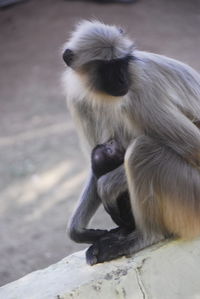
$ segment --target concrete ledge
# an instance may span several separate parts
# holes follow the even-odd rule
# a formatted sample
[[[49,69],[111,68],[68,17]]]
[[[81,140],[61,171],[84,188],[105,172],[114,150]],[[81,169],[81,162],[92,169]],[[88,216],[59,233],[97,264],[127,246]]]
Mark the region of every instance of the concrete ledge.
[[[111,262],[97,265],[92,267],[87,265],[85,261],[85,252],[83,251],[76,253],[45,269],[33,272],[26,276],[16,281],[6,285],[0,288],[0,299],[65,299],[70,298],[95,299],[100,298],[104,299],[115,298],[125,298],[142,299],[146,298],[161,299],[174,299],[179,298],[184,299],[195,299],[200,298],[200,240],[196,240],[191,242],[175,241],[161,243],[144,250],[129,258],[124,257]]]

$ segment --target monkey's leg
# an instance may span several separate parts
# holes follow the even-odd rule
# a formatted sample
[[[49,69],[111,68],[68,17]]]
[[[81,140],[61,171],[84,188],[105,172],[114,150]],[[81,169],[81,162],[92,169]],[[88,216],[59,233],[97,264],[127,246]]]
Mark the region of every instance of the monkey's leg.
[[[182,156],[177,154],[174,150],[160,143],[155,139],[145,136],[139,136],[136,140],[129,148],[126,154],[126,168],[132,207],[138,229],[144,233],[149,234],[153,233],[162,234],[166,236],[172,235],[186,239],[200,235],[200,173],[199,169],[195,167],[185,160]]]
[[[108,197],[105,202],[105,198],[102,200],[103,204],[106,202],[106,206],[104,206],[104,207],[106,211],[111,217],[115,224],[116,224],[120,227],[126,229],[130,232],[134,230],[135,228],[135,223],[131,207],[130,199],[129,194],[127,189],[126,191],[121,193],[118,197],[112,200],[111,205],[109,203],[109,199]]]
[[[91,229],[86,228],[89,222],[101,203],[101,201],[97,193],[97,189],[96,180],[92,174],[91,174],[89,179],[85,187],[81,196],[79,204],[75,211],[73,216],[72,217],[70,222],[68,231],[71,239],[79,243],[83,242],[84,243],[92,243],[97,240],[108,231],[105,230]]]
[[[107,211],[111,214],[116,215],[116,218],[120,217],[120,214],[118,208],[118,204],[117,199],[120,195],[121,194],[127,191],[128,187],[127,185],[127,181],[125,172],[124,165],[122,165],[102,176],[98,179],[97,186],[98,194],[101,199],[104,206],[106,210]]]
[[[134,230],[135,230],[135,223],[132,211],[131,206],[130,198],[128,190],[125,192],[120,194],[118,198],[117,199],[117,204],[120,216],[119,220],[120,218],[119,226],[129,229],[130,232]]]
[[[128,149],[125,159],[126,170],[132,207],[137,229],[133,232],[128,234],[120,232],[108,233],[89,248],[86,254],[87,260],[89,264],[93,264],[113,259],[120,256],[132,254],[165,238],[171,236],[186,238],[200,235],[200,175],[198,170],[194,168],[181,157],[168,147],[159,144],[156,140],[152,139],[147,136],[140,136]]]

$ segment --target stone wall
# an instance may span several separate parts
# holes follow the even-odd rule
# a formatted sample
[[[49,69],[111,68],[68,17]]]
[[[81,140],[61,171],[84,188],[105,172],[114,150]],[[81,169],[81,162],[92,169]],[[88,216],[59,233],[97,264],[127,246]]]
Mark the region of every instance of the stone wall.
[[[22,278],[0,288],[0,299],[71,299],[75,298],[88,299],[99,299],[119,298],[142,299],[146,298],[159,299],[174,299],[178,298],[185,299],[196,299],[200,298],[200,240],[196,240],[189,242],[179,241],[163,242],[144,250],[129,258],[124,257],[107,263],[90,266],[86,264],[84,251],[73,254],[69,256],[57,263],[45,269],[33,272]]]

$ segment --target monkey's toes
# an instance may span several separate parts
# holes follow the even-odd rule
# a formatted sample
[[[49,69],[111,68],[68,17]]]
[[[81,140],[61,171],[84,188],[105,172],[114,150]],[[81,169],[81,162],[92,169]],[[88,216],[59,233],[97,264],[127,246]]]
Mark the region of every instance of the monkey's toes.
[[[91,265],[91,266],[98,263],[97,254],[98,256],[99,251],[97,246],[96,245],[95,243],[94,245],[90,246],[88,250],[86,252],[86,260],[87,264]]]
[[[87,251],[86,254],[86,260],[89,265],[93,265],[98,263],[102,263],[108,261],[109,261],[125,254],[124,246],[120,242],[118,238],[114,233],[113,237],[111,232],[111,234],[108,233],[106,238],[106,235],[93,244]]]

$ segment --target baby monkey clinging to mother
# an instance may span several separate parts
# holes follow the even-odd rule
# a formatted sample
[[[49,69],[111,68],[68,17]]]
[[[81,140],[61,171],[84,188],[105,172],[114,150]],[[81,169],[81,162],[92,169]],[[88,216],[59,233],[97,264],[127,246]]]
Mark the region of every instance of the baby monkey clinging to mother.
[[[93,244],[86,253],[88,263],[93,264],[110,260],[120,256],[132,254],[169,236],[184,238],[192,238],[200,235],[200,131],[195,124],[199,124],[200,116],[200,75],[193,69],[187,65],[176,60],[160,55],[137,50],[133,42],[121,28],[96,21],[83,21],[78,25],[65,46],[63,58],[67,66],[64,79],[66,90],[68,106],[75,122],[84,147],[90,159],[92,149],[98,144],[103,144],[111,139],[117,140],[125,151],[124,162],[114,169],[101,176],[97,179],[91,170],[89,174],[77,208],[71,220],[69,227],[70,237],[77,242],[85,242]],[[102,202],[113,218],[117,215],[110,207],[118,207],[118,198],[128,190],[131,204],[129,208],[136,224],[131,230],[119,230],[108,232],[88,228],[90,220]]]
[[[97,145],[93,150],[91,155],[91,159],[92,169],[93,173],[97,179],[109,172],[115,169],[124,163],[124,157],[125,151],[123,147],[116,140],[112,139],[105,143]],[[106,201],[104,202],[102,197],[102,202],[106,210],[110,215],[113,220],[120,228],[124,228],[128,231],[132,231],[135,227],[134,219],[131,210],[130,197],[129,199],[128,189],[117,196],[116,201]]]

